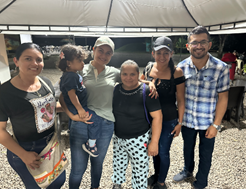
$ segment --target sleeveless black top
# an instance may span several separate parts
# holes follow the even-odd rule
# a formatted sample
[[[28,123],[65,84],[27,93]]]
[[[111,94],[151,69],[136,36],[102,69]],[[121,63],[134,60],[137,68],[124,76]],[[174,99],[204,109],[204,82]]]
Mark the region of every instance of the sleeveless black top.
[[[163,116],[163,121],[168,121],[179,118],[178,117],[178,110],[176,104],[176,85],[178,85],[185,82],[185,77],[183,76],[176,78],[173,77],[173,72],[170,79],[156,79],[155,85],[158,93],[159,95],[159,100],[161,105]],[[153,79],[149,74],[153,66],[152,64],[152,66],[148,71],[147,76],[147,80],[150,81]],[[143,72],[144,76],[145,75],[146,69]],[[175,85],[172,87],[173,91],[172,89],[171,91],[171,85]],[[175,67],[174,71],[175,73],[175,69],[176,69]]]

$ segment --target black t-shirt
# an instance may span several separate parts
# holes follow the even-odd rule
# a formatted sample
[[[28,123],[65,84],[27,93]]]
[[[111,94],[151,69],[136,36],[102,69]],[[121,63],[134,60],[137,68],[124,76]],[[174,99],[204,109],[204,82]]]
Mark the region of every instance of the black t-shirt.
[[[50,81],[46,78],[42,77],[42,78],[52,90],[53,94],[50,93],[49,89],[47,89],[41,81],[41,88],[36,92],[29,92],[23,91],[15,87],[11,84],[10,80],[1,85],[0,86],[0,121],[7,121],[9,117],[13,128],[14,134],[18,141],[26,142],[38,140],[46,136],[54,131],[54,127],[55,105],[56,103],[54,95],[55,91]]]
[[[157,91],[159,95],[159,98],[163,115],[163,121],[168,121],[179,118],[178,117],[178,110],[176,104],[176,85],[178,85],[185,82],[185,77],[183,76],[177,78],[173,78],[173,83],[171,82],[171,78],[169,79],[160,79],[160,81],[156,80],[156,83],[155,83]],[[149,76],[149,74],[147,74],[147,80],[150,81],[153,79],[153,78]],[[173,88],[173,90],[171,90],[171,86],[172,84],[174,85]],[[143,73],[145,76],[145,71],[147,70],[144,70]],[[150,74],[150,69],[151,70],[150,68],[149,72]],[[152,66],[151,69],[153,66],[152,64]]]
[[[75,115],[76,114],[78,114],[77,110],[71,101],[69,95],[68,96],[68,91],[75,89],[75,93],[77,96],[80,103],[83,108],[87,107],[87,92],[85,87],[83,84],[83,77],[78,74],[74,72],[64,72],[61,78],[60,83],[60,89],[63,95],[64,99],[65,102],[69,111]]]
[[[128,91],[123,89],[122,84],[120,84],[115,87],[113,101],[113,111],[115,118],[115,132],[116,136],[120,138],[127,139],[137,137],[145,133],[150,129],[150,125],[147,121],[144,109],[143,98],[143,84],[140,84],[140,86],[133,90]],[[145,87],[146,99],[145,103],[147,112],[151,112],[156,111],[161,109],[160,104],[158,99],[153,98],[149,97],[149,87],[146,85]]]

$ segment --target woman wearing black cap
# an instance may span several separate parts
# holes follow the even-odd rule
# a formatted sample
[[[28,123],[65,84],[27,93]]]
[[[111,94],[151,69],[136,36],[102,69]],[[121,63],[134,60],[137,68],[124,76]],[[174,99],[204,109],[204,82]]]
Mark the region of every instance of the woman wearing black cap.
[[[154,47],[152,52],[155,62],[149,62],[140,78],[154,82],[158,93],[163,115],[162,131],[161,136],[159,142],[159,154],[153,158],[154,162],[155,174],[151,176],[148,180],[148,186],[154,186],[153,189],[163,189],[167,188],[165,184],[165,180],[167,175],[170,164],[170,160],[169,153],[170,148],[173,138],[179,135],[181,129],[185,106],[184,93],[185,95],[185,79],[182,70],[174,65],[172,58],[173,52],[173,45],[171,39],[167,37],[158,37],[154,43]],[[177,100],[177,107],[176,104],[176,98]]]

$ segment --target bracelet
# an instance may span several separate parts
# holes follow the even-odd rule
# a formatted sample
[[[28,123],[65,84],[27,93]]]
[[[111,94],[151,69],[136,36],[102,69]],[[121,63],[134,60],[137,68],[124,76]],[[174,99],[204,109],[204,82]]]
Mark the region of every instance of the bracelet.
[[[177,124],[182,126],[182,122],[177,122],[179,123]]]

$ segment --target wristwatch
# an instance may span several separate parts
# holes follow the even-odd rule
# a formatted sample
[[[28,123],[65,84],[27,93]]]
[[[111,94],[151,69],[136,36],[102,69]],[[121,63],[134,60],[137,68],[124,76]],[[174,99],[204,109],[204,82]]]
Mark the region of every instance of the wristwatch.
[[[213,126],[219,131],[221,131],[221,126],[220,125],[212,124],[212,126]]]

